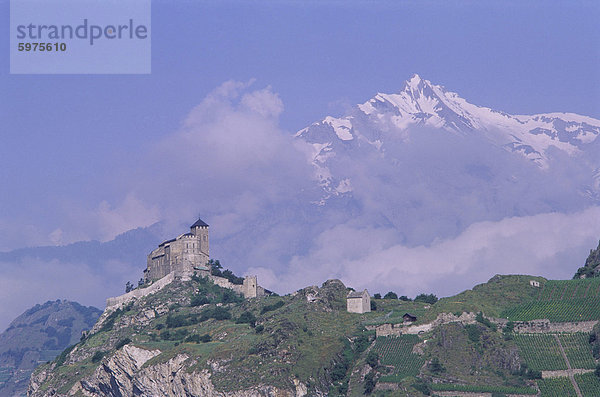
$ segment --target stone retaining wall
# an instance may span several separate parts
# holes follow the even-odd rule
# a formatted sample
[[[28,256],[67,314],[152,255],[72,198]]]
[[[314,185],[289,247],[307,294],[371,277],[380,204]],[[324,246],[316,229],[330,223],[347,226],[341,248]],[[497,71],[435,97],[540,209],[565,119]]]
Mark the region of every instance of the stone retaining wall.
[[[474,313],[463,313],[459,316],[449,313],[440,313],[436,319],[430,323],[418,325],[394,324],[386,323],[375,327],[377,336],[389,336],[407,334],[416,334],[428,332],[440,325],[454,322],[458,322],[462,324],[472,324],[476,322]],[[519,333],[572,333],[579,332],[590,333],[598,321],[567,322],[561,323],[552,322],[546,319],[539,319],[526,322],[514,321],[514,332]],[[497,318],[486,317],[500,329],[504,328],[509,320]]]
[[[595,372],[594,371],[593,369],[574,369],[570,370],[563,370],[545,371],[541,371],[542,373],[542,377],[543,379],[550,378],[569,377],[570,373],[574,375],[583,374],[591,372]]]

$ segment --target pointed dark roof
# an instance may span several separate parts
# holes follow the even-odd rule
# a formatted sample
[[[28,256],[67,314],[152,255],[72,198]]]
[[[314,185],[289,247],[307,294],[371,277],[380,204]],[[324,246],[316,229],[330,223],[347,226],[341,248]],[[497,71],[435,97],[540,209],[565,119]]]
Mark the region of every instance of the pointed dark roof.
[[[191,224],[191,228],[198,227],[208,227],[209,225],[207,224],[199,218],[192,226]]]

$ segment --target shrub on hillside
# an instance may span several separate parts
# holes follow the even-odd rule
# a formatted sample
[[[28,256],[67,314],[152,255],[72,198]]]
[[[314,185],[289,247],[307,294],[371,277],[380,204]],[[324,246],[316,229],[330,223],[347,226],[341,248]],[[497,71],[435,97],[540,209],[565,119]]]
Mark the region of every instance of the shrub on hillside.
[[[484,317],[482,312],[481,311],[477,313],[476,317],[476,321],[484,325],[489,328],[493,331],[497,331],[497,326],[494,324],[488,319]]]
[[[93,363],[97,363],[102,360],[102,359],[106,353],[107,352],[101,351],[96,351],[92,357],[91,360]]]
[[[206,296],[197,294],[193,296],[190,303],[190,306],[194,307],[199,306],[210,303],[209,299]]]
[[[371,393],[374,389],[376,385],[376,381],[374,373],[371,371],[366,375],[364,379],[365,379],[364,390],[365,394],[371,394]]]
[[[417,295],[414,300],[416,302],[422,302],[431,304],[435,304],[438,300],[437,296],[433,294],[426,294],[422,293],[418,295]]]
[[[366,358],[366,363],[373,368],[377,368],[379,361],[379,357],[378,353],[373,350],[371,350],[368,354]]]
[[[253,313],[252,313],[248,311],[244,311],[240,316],[235,322],[240,324],[245,323],[249,324],[253,327],[255,326],[256,318]]]
[[[233,291],[227,289],[223,291],[223,292],[221,300],[222,303],[232,303],[241,302],[244,300],[240,296]]]
[[[281,307],[285,304],[284,301],[279,301],[273,304],[264,306],[261,310],[261,314],[265,314],[266,312],[273,311]]]
[[[121,348],[127,344],[131,343],[132,341],[129,337],[122,339],[115,345],[115,349],[117,350]]]
[[[475,324],[467,324],[466,326],[465,324],[465,329],[469,338],[472,342],[479,342],[481,334],[482,333],[479,327]]]

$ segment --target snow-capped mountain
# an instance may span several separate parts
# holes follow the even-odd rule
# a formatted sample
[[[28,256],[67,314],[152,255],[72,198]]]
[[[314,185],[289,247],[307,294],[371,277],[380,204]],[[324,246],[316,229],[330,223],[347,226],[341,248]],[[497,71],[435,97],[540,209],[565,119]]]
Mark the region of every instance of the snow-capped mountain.
[[[358,156],[358,152],[373,151],[389,157],[389,144],[399,140],[408,144],[424,131],[443,131],[461,138],[465,145],[478,140],[526,159],[536,165],[539,170],[548,170],[560,159],[569,159],[579,164],[584,172],[589,172],[589,182],[577,188],[585,195],[596,198],[600,197],[600,152],[599,148],[600,120],[571,113],[551,113],[531,115],[513,115],[472,104],[453,92],[447,91],[442,87],[414,75],[399,93],[391,94],[379,93],[365,103],[357,105],[347,116],[339,118],[328,117],[301,130],[295,135],[312,146],[311,160],[315,166],[320,183],[327,193],[324,200],[333,195],[342,195],[352,190],[353,178],[349,175],[336,175],[331,166],[335,156]]]

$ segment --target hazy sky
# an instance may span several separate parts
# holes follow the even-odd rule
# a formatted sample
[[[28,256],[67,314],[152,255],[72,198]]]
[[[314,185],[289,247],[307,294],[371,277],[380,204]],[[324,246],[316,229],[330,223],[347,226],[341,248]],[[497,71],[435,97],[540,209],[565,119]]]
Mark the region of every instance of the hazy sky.
[[[225,81],[254,82],[252,94],[243,98],[235,111],[250,109],[257,103],[267,104],[268,113],[253,125],[253,131],[283,130],[284,135],[292,133],[328,115],[341,115],[352,105],[366,101],[378,92],[396,92],[414,72],[459,94],[472,103],[516,114],[562,111],[600,118],[600,8],[598,1],[291,1],[287,2],[233,1],[152,1],[152,74],[144,75],[8,75],[8,37],[0,42],[0,51],[5,55],[0,74],[0,185],[0,251],[33,245],[62,244],[83,239],[109,240],[120,232],[166,218],[169,214],[165,201],[182,199],[175,197],[152,200],[152,189],[145,190],[145,198],[134,195],[129,187],[137,174],[150,185],[147,169],[154,155],[165,179],[181,161],[171,163],[157,148],[189,123]],[[9,1],[1,0],[0,11],[6,23],[9,16]],[[217,191],[226,196],[235,189],[228,185]],[[256,175],[277,163],[280,156],[273,156],[274,162],[258,170]],[[188,211],[197,213],[199,207],[192,202]],[[273,150],[283,147],[279,140],[272,145]],[[294,176],[304,170],[285,170]],[[269,133],[258,139],[262,146]]]
[[[0,250],[53,241],[47,236],[58,228],[66,208],[75,205],[86,209],[95,208],[103,201],[115,206],[126,194],[115,180],[147,146],[178,129],[189,111],[211,91],[227,80],[245,81],[256,79],[256,87],[271,86],[283,102],[284,110],[279,119],[283,129],[293,132],[329,114],[340,115],[348,106],[367,100],[377,92],[394,92],[401,88],[402,82],[415,73],[457,92],[473,103],[513,113],[568,111],[600,118],[600,4],[593,1],[552,2],[474,1],[365,2],[351,1],[231,2],[153,1],[152,36],[152,75],[8,75],[8,57],[2,65],[0,118],[3,143],[0,148],[1,183],[0,208]],[[8,20],[9,1],[0,2],[3,19]],[[0,50],[8,55],[8,40],[2,40]]]

